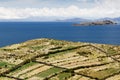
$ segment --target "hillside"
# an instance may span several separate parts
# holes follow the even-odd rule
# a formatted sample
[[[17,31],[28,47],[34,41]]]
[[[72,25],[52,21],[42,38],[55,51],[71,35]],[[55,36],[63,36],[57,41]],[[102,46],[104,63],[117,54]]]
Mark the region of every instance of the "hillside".
[[[46,39],[42,38],[44,39],[37,39],[24,42],[19,44],[15,44],[13,45],[0,48],[0,80],[120,80],[120,46],[116,46],[101,44],[84,43],[78,42],[71,42],[56,40],[50,39]]]

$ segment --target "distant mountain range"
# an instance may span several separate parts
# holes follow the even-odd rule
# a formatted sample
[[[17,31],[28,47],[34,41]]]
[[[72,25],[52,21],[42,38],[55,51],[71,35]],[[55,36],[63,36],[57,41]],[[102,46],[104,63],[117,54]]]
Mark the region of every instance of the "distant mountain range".
[[[0,22],[76,22],[77,23],[82,22],[93,21],[106,20],[112,20],[118,23],[120,23],[120,17],[116,18],[108,18],[94,19],[95,20],[91,19],[77,18],[73,18],[65,19],[61,18],[63,19],[59,19],[58,17],[29,17],[31,18],[19,19],[0,19]]]
[[[116,18],[104,18],[100,20],[109,20],[116,21],[114,22],[120,23],[120,17]]]
[[[120,21],[120,17],[116,18],[102,18],[97,20],[109,20]]]
[[[120,17],[119,18],[115,18],[112,20],[120,22]]]
[[[116,18],[105,18],[97,19],[91,20],[93,19],[88,19],[76,18],[67,19],[61,20],[57,20],[55,21],[62,22],[82,22],[93,21],[106,20],[112,20],[116,22],[119,22],[120,24],[120,17]]]
[[[70,19],[58,20],[55,21],[62,22],[77,22],[88,21],[88,19],[76,18],[72,18]]]

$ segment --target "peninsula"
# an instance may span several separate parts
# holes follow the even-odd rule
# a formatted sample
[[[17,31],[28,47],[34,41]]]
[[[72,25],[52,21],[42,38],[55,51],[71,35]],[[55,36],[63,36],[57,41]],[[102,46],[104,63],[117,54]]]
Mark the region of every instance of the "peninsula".
[[[109,25],[118,24],[116,22],[109,20],[101,20],[103,21],[99,21],[87,22],[83,22],[79,24],[73,24],[73,26],[88,26],[101,25]]]

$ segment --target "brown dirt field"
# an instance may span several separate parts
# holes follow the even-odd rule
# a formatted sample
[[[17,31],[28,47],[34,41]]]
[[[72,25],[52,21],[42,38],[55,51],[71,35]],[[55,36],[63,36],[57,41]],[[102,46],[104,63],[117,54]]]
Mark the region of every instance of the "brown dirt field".
[[[30,72],[20,76],[21,80],[22,79],[28,78],[41,72],[50,68],[52,67],[50,66],[43,66]]]

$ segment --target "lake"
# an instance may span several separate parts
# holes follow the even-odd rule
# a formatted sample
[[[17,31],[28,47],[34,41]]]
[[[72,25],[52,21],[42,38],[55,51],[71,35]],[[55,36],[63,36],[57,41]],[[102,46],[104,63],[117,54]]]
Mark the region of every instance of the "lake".
[[[23,42],[27,40],[35,39],[40,38],[49,38],[61,40],[75,41],[83,42],[100,43],[107,44],[120,45],[120,25],[114,25],[98,26],[94,26],[78,27],[72,26],[73,23],[71,22],[0,22],[0,47],[17,43]]]

